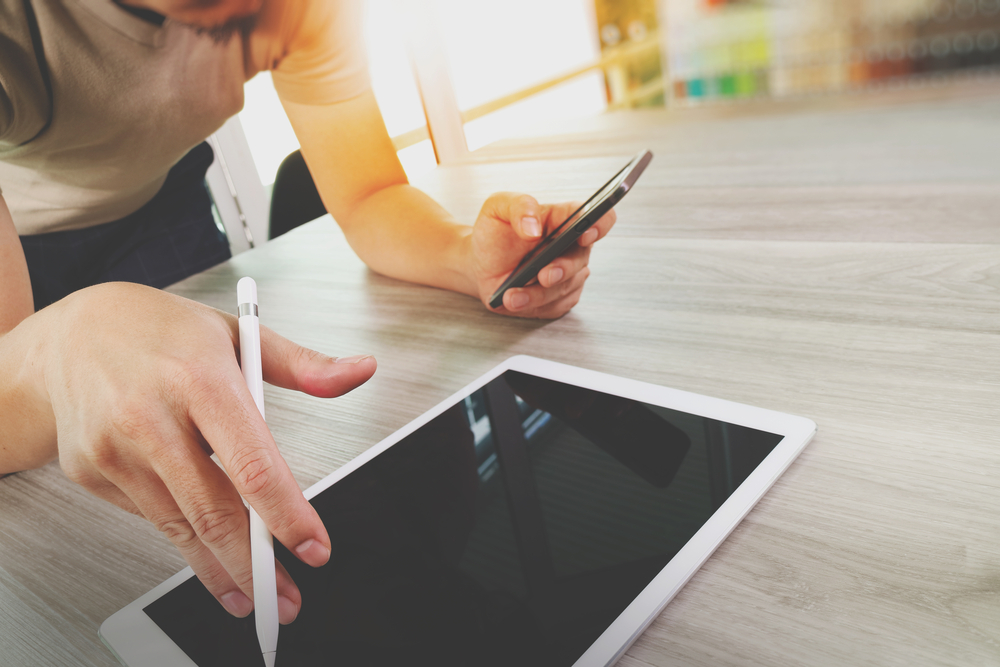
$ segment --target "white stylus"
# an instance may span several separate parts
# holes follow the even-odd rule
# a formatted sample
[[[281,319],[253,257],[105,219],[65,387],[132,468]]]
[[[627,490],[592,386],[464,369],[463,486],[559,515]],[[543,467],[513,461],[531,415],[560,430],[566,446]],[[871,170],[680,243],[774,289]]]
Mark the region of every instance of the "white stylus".
[[[274,667],[279,628],[273,538],[266,525],[254,509],[249,506],[253,584],[256,628],[265,666]],[[256,283],[251,277],[243,277],[237,284],[241,365],[244,378],[263,419],[264,416],[263,387],[261,360],[260,337]]]

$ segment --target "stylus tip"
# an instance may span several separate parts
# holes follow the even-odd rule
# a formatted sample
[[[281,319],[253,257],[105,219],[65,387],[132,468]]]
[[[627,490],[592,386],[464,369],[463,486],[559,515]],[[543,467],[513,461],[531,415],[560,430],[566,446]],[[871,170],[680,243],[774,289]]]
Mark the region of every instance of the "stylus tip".
[[[246,303],[257,304],[257,290],[255,281],[249,277],[243,277],[238,281],[237,288],[237,298],[239,304]]]

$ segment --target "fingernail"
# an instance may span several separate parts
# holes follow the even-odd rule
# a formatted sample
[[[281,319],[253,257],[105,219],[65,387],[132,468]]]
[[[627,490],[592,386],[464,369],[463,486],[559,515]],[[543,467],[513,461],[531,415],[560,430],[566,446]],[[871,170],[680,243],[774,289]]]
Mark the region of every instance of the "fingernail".
[[[549,281],[550,285],[557,283],[563,279],[564,273],[563,269],[557,267],[549,270]]]
[[[530,300],[529,296],[523,292],[519,292],[512,295],[511,300],[511,305],[513,309],[518,309],[522,308],[527,305]]]
[[[331,552],[324,545],[313,539],[309,539],[298,546],[295,550],[300,559],[314,567],[319,567],[327,563],[330,557]]]
[[[536,217],[523,217],[521,221],[522,229],[529,237],[537,237],[541,235],[541,230],[539,222]]]
[[[238,590],[224,594],[221,598],[221,602],[226,610],[232,615],[241,618],[245,617],[250,614],[253,609],[253,603],[245,594]]]
[[[580,239],[580,243],[584,246],[589,245],[596,241],[598,236],[598,230],[594,229],[590,229],[583,234]]]
[[[336,359],[335,363],[340,364],[355,364],[360,362],[373,356],[369,354],[363,354],[361,355],[356,355],[345,357],[340,357]]]
[[[300,608],[291,600],[284,596],[278,596],[277,600],[279,623],[283,625],[287,625],[293,622],[297,616]]]

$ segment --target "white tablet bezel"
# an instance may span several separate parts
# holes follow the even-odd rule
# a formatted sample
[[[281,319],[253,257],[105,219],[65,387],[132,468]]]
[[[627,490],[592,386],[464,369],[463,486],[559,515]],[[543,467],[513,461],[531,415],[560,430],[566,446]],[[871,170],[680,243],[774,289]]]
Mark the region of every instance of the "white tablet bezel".
[[[701,566],[800,453],[816,432],[816,424],[808,419],[522,355],[510,358],[306,490],[305,497],[311,498],[374,458],[507,370],[514,370],[692,414],[784,436],[773,450],[575,663],[574,667],[612,665],[638,637]],[[142,611],[145,607],[192,576],[192,569],[186,568],[108,618],[99,629],[102,640],[121,662],[129,667],[196,667],[195,663]]]

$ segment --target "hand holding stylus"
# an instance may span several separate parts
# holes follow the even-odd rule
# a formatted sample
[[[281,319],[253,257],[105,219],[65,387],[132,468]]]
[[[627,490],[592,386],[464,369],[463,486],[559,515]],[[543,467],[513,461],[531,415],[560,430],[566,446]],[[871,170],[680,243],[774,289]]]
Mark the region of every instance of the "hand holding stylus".
[[[245,616],[253,610],[252,566],[249,517],[242,498],[255,508],[269,531],[303,562],[317,567],[329,560],[330,540],[323,523],[305,498],[281,456],[246,383],[238,363],[239,332],[237,317],[167,293],[134,284],[110,283],[78,292],[37,314],[23,333],[47,349],[39,375],[44,382],[36,390],[51,405],[52,449],[69,477],[96,495],[149,520],[175,544],[204,585],[232,615]],[[260,326],[262,380],[319,397],[336,397],[367,381],[376,368],[372,357],[334,359],[299,346]],[[276,572],[279,618],[284,624],[293,620],[301,603],[300,591],[280,567]],[[230,476],[210,459],[214,451]]]

